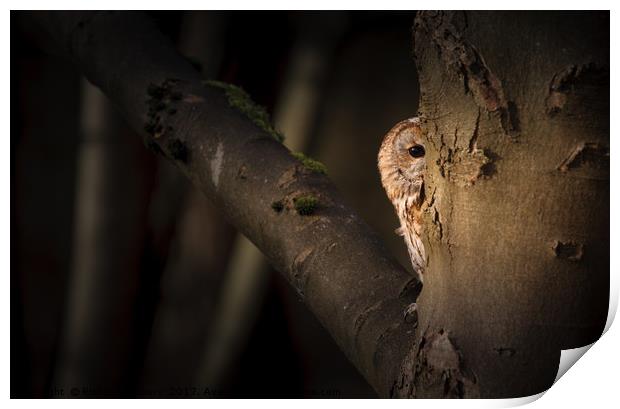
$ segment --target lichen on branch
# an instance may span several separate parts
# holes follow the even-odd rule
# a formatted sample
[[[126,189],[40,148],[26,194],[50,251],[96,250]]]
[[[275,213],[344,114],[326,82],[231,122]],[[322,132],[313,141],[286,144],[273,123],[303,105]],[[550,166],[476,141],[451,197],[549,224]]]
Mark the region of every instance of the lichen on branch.
[[[306,168],[312,172],[317,173],[323,174],[327,174],[327,167],[323,163],[316,160],[307,156],[301,152],[293,152],[292,155],[301,162],[304,166]]]
[[[299,215],[305,216],[310,215],[314,213],[318,205],[319,201],[315,196],[311,195],[306,195],[295,198],[293,202],[296,210]]]
[[[203,82],[205,85],[221,89],[224,91],[230,106],[238,110],[249,118],[253,123],[266,132],[279,142],[284,142],[284,135],[273,127],[270,117],[265,107],[255,103],[251,98],[247,92],[240,87],[229,83],[212,80],[208,80]]]

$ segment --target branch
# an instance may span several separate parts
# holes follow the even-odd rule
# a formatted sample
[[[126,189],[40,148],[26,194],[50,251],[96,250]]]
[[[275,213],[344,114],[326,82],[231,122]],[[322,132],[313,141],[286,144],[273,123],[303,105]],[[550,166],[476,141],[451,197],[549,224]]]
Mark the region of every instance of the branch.
[[[415,344],[415,324],[405,319],[407,307],[416,301],[421,284],[392,259],[376,236],[357,214],[345,205],[326,176],[307,168],[273,137],[275,133],[264,120],[263,112],[250,104],[238,90],[204,82],[185,59],[178,55],[170,41],[161,34],[148,19],[139,14],[123,12],[42,12],[31,14],[92,83],[99,87],[117,106],[134,129],[145,138],[147,145],[174,162],[189,179],[216,204],[225,216],[265,254],[274,267],[284,275],[353,363],[380,395],[389,396],[406,354]]]

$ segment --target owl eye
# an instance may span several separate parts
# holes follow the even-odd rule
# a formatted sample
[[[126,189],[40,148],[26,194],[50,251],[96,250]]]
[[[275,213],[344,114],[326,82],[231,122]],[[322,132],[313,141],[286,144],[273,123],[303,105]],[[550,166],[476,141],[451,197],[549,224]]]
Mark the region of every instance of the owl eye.
[[[408,149],[410,155],[415,158],[419,158],[424,156],[425,154],[425,150],[423,146],[421,145],[415,145]]]

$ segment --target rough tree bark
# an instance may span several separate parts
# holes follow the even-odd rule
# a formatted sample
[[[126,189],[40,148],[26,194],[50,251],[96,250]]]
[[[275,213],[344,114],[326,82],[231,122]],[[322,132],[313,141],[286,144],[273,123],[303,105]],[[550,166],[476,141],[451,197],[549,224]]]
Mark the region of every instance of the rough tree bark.
[[[435,395],[444,393],[454,396],[513,397],[533,394],[549,388],[555,378],[560,350],[583,346],[595,341],[603,330],[607,316],[609,285],[609,13],[511,12],[422,12],[417,15],[414,28],[414,48],[421,86],[420,112],[427,135],[427,171],[425,212],[428,265],[422,294],[418,300],[421,334],[425,347],[413,353],[409,363],[417,369],[439,367],[445,371],[427,371],[427,377],[411,376],[410,388],[402,387],[402,394]],[[432,345],[444,351],[443,356],[433,352]]]
[[[418,302],[420,325],[411,314],[421,285],[389,257],[373,232],[341,200],[327,178],[304,167],[282,145],[233,107],[222,90],[206,85],[145,18],[129,13],[53,13],[35,15],[79,68],[117,104],[130,123],[146,137],[149,145],[175,162],[181,171],[220,207],[229,220],[264,252],[274,267],[285,275],[349,358],[381,396],[434,397],[512,397],[541,392],[554,380],[560,350],[594,341],[604,324],[608,281],[608,62],[605,51],[606,15],[546,14],[422,13],[415,23],[415,48],[423,93],[421,107],[428,133],[428,175],[425,208],[428,267],[425,288]],[[319,207],[309,216],[295,210],[295,199],[308,194],[319,199]]]

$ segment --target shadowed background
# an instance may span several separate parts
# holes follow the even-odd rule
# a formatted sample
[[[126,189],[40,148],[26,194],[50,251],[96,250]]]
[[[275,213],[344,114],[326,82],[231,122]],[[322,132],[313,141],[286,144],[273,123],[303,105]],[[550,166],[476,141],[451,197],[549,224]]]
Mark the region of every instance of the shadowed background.
[[[374,397],[374,393],[281,276],[270,268],[256,249],[223,220],[217,210],[171,164],[149,152],[104,96],[79,75],[69,62],[41,50],[41,34],[17,13],[11,12],[11,397]],[[419,87],[411,54],[412,12],[156,12],[149,15],[206,77],[238,84],[269,110],[289,149],[304,152],[324,162],[330,176],[351,206],[374,228],[405,267],[410,268],[403,242],[393,232],[398,222],[382,190],[376,168],[376,156],[382,137],[393,124],[416,113]]]

